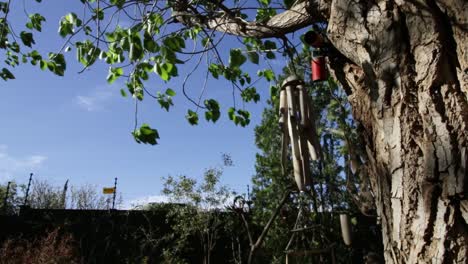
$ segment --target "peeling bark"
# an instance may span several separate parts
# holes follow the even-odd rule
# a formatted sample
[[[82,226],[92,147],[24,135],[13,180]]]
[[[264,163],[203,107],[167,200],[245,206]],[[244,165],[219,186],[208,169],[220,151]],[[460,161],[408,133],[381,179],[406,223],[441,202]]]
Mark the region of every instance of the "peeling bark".
[[[329,22],[328,35],[335,48],[349,60],[339,67],[331,66],[337,78],[350,89],[349,97],[355,119],[361,122],[370,138],[365,138],[370,179],[378,214],[381,219],[386,263],[468,263],[467,242],[468,238],[466,217],[467,181],[468,99],[467,81],[467,3],[462,1],[356,1],[337,0],[332,3]]]

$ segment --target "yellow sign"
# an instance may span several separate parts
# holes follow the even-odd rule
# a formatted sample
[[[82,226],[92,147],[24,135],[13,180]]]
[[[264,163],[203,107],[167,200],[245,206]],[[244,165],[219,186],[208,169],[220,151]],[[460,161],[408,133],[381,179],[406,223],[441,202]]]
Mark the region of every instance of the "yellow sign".
[[[103,194],[113,194],[115,192],[115,188],[113,187],[111,188],[103,188]]]

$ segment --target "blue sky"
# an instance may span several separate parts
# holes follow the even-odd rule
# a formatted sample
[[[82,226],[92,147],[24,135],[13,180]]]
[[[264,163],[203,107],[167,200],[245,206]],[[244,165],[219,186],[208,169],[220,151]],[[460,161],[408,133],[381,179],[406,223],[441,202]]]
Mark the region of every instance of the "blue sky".
[[[65,77],[58,77],[48,72],[41,72],[39,68],[28,65],[23,65],[15,69],[16,80],[1,83],[0,112],[0,183],[13,179],[19,183],[26,183],[29,173],[34,171],[36,179],[44,179],[61,186],[68,178],[73,186],[90,183],[99,187],[112,186],[114,177],[120,178],[118,188],[127,204],[131,201],[159,195],[162,186],[161,176],[185,174],[200,179],[205,168],[222,164],[221,153],[231,154],[235,167],[226,168],[222,182],[243,193],[253,174],[255,161],[254,128],[259,122],[269,94],[269,84],[261,81],[256,85],[261,95],[262,103],[245,105],[252,114],[251,124],[245,128],[237,127],[227,118],[226,109],[233,105],[230,84],[223,81],[209,81],[206,93],[207,97],[218,99],[224,108],[221,118],[215,125],[202,120],[198,126],[190,126],[184,117],[188,109],[194,108],[182,95],[181,82],[190,67],[180,66],[180,77],[167,84],[155,80],[148,84],[156,91],[164,91],[168,86],[177,92],[174,102],[175,106],[168,113],[148,96],[139,108],[139,120],[158,129],[161,138],[156,146],[137,144],[130,134],[134,125],[134,99],[121,97],[119,90],[124,84],[118,81],[111,85],[106,84],[107,65],[99,64],[81,74],[76,73],[82,69],[74,60],[74,50],[68,56],[68,68]],[[46,1],[39,5],[32,3],[27,6],[28,11],[42,13],[47,20],[42,33],[34,37],[41,51],[57,51],[63,43],[57,32],[59,18],[71,10],[79,10],[81,4],[77,1]],[[189,82],[189,93],[198,98],[205,72],[200,71]],[[24,23],[24,15],[21,1],[13,1],[13,20],[17,23]],[[221,49],[227,62],[228,51],[231,41],[227,41]],[[283,59],[273,62],[276,70],[286,63]],[[247,66],[249,73],[254,76],[259,67]]]

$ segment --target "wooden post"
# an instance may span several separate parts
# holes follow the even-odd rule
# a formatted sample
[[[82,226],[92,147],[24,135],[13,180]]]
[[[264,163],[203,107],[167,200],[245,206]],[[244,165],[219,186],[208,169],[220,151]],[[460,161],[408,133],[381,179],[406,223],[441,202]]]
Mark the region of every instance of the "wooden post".
[[[117,188],[117,177],[115,178],[114,187],[113,200],[112,205],[112,209],[115,209],[115,203]]]
[[[27,205],[29,193],[32,179],[33,175],[33,173],[30,173],[30,175],[28,185],[27,187],[24,201],[23,206],[26,206]]]

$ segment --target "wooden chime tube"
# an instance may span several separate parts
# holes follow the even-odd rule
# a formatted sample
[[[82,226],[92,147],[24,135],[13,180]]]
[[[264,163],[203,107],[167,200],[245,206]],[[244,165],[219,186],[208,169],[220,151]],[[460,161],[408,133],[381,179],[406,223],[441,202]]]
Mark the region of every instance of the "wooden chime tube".
[[[348,214],[340,214],[340,221],[342,236],[345,245],[349,246],[352,244],[351,231],[351,223]]]
[[[300,191],[305,191],[305,186],[303,180],[303,173],[302,166],[301,153],[299,145],[299,137],[297,129],[297,112],[295,98],[293,88],[291,85],[287,85],[286,89],[288,108],[288,127],[290,136],[290,140],[292,152],[292,156],[294,175],[295,180],[298,187]]]
[[[304,86],[301,82],[296,85],[296,89],[298,93],[298,97],[300,120],[301,120],[299,129],[300,137],[300,145],[302,164],[303,176],[303,182],[305,186],[310,186],[312,181],[311,176],[309,160],[310,160],[310,156],[308,143],[307,136],[308,132],[308,128],[310,124],[309,115],[307,107],[307,102],[309,99],[308,95]]]
[[[299,100],[301,124],[302,127],[304,128],[308,127],[309,123],[309,119],[308,114],[309,116],[307,109],[307,102],[305,102],[309,99],[305,88],[302,84],[299,84],[296,86],[299,94]]]
[[[306,104],[307,108],[309,124],[307,136],[310,155],[312,160],[316,160],[320,159],[321,155],[321,148],[316,129],[315,122],[315,115],[312,108],[310,101],[311,101],[309,97],[309,100],[306,100]]]
[[[286,91],[287,90],[283,89],[280,91],[280,95],[279,116],[279,123],[281,127],[282,127],[285,122],[286,115],[288,107],[287,104],[287,100]]]
[[[282,136],[281,135],[282,142],[281,163],[282,173],[285,174],[286,169],[287,155],[287,151],[289,143],[288,122],[288,117],[287,112],[288,114],[287,98],[286,91],[287,90],[283,89],[280,92],[280,99],[279,120],[279,125],[281,130]]]

